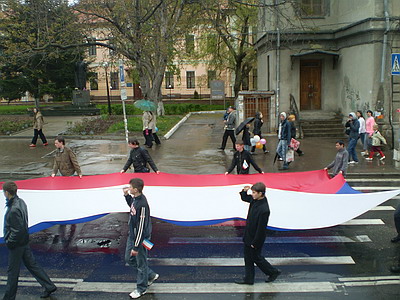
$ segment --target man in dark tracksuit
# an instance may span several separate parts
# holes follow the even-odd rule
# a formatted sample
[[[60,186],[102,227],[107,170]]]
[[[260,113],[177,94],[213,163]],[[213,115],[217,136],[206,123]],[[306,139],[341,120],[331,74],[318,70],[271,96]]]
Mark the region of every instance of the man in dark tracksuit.
[[[45,298],[49,297],[57,288],[42,268],[37,263],[33,255],[29,246],[28,215],[27,207],[24,201],[17,196],[17,186],[14,182],[8,181],[3,184],[3,191],[6,198],[6,203],[7,209],[4,218],[4,239],[9,250],[8,266],[7,275],[8,273],[6,289],[3,300],[14,300],[16,296],[21,262],[21,260],[28,270],[45,290],[40,297]]]
[[[154,162],[146,149],[140,148],[138,139],[130,139],[128,144],[131,149],[128,160],[123,168],[119,173],[125,173],[130,166],[133,165],[134,171],[136,173],[147,173],[151,171],[147,166],[148,163],[155,173],[159,174],[160,173]]]
[[[236,139],[235,135],[236,119],[236,112],[234,107],[230,106],[228,108],[229,115],[225,121],[224,119],[225,127],[222,143],[220,148],[218,149],[224,150],[227,142],[228,136],[232,139],[233,149],[235,149],[235,145]]]
[[[236,165],[237,173],[238,174],[249,174],[250,166],[251,164],[259,173],[263,173],[263,172],[255,162],[252,156],[249,151],[244,150],[244,145],[243,141],[237,141],[235,145],[236,150],[237,150],[234,154],[231,165],[227,171],[226,170],[225,175],[230,174],[228,173],[232,172]]]
[[[250,187],[246,185],[240,193],[242,200],[250,203],[246,222],[246,226],[243,239],[244,243],[245,277],[241,280],[235,282],[238,284],[246,284],[250,285],[254,284],[255,270],[254,263],[258,266],[262,272],[269,276],[265,282],[271,282],[275,280],[281,272],[270,264],[261,254],[262,249],[266,237],[267,225],[270,213],[269,206],[265,194],[266,187],[264,183],[258,182],[251,187],[252,195],[248,195],[247,193]]]
[[[147,259],[148,251],[142,244],[145,239],[150,240],[152,228],[149,205],[146,198],[142,193],[144,185],[143,180],[139,178],[131,178],[129,188],[123,188],[125,198],[127,203],[130,208],[129,231],[129,235],[126,246],[125,259],[128,264],[137,269],[137,288],[130,295],[131,298],[138,298],[146,293],[147,287],[160,277],[159,275],[149,268]]]

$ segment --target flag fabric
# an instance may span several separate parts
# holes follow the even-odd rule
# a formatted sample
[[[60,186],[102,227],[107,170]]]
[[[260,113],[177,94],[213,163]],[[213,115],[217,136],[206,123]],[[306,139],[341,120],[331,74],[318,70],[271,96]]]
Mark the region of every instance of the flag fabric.
[[[130,208],[126,204],[122,190],[133,177],[141,177],[145,182],[144,192],[151,208],[152,217],[182,226],[196,226],[217,224],[236,219],[246,219],[248,204],[240,200],[239,193],[245,185],[251,185],[260,181],[265,183],[267,187],[266,193],[271,211],[269,225],[270,229],[293,230],[315,229],[339,225],[360,215],[400,193],[400,190],[372,193],[361,193],[351,188],[346,182],[343,176],[339,175],[331,179],[325,169],[307,172],[273,173],[242,175],[196,175],[141,173],[118,173],[80,177],[48,177],[17,181],[19,196],[28,204],[30,232],[35,232],[57,224],[73,224],[90,221],[110,213],[129,212]],[[5,214],[5,206],[0,204],[0,214]],[[0,223],[0,238],[3,233],[3,224]]]
[[[147,250],[151,250],[153,248],[154,244],[150,241],[148,239],[144,239],[142,243],[142,244]]]

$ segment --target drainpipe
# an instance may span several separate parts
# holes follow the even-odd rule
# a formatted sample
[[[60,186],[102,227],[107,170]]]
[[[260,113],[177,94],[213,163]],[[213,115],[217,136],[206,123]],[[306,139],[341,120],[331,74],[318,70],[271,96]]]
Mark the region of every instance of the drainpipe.
[[[385,75],[386,63],[385,65],[386,60],[387,44],[388,35],[390,28],[390,21],[388,9],[388,0],[384,0],[384,6],[385,26],[386,24],[383,39],[382,55],[381,68],[381,81],[380,79],[381,84],[383,84]],[[393,117],[393,98],[392,96],[390,100],[389,98],[389,122],[391,127],[392,135],[392,143],[394,149],[394,138]],[[392,90],[393,92],[393,87]]]
[[[277,129],[279,125],[279,119],[280,109],[279,104],[280,106],[280,34],[279,21],[278,4],[279,0],[275,0],[276,22],[277,39],[276,56],[276,121]]]

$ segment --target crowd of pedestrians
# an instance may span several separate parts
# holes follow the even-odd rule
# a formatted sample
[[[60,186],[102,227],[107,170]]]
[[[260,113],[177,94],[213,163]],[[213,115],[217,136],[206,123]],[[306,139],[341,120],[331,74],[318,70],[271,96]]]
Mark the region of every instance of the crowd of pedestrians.
[[[21,261],[28,269],[44,289],[41,297],[48,297],[58,289],[44,271],[36,262],[29,247],[28,214],[26,203],[17,196],[17,185],[13,182],[7,182],[2,185],[7,208],[4,220],[4,239],[9,250],[9,263],[5,299],[15,299]],[[149,268],[147,258],[151,244],[150,240],[152,229],[149,204],[143,193],[144,183],[141,178],[132,178],[128,187],[123,187],[123,194],[130,210],[129,227],[125,256],[126,263],[137,269],[137,287],[129,296],[135,299],[144,295],[151,284],[158,279],[159,275]],[[241,200],[249,204],[245,230],[243,239],[245,271],[244,278],[235,282],[239,284],[254,285],[255,265],[267,276],[266,282],[273,282],[282,272],[271,265],[262,254],[270,212],[266,195],[266,187],[264,183],[258,182],[251,187],[246,185],[240,193]],[[363,147],[362,155],[367,155],[366,160],[371,161],[377,152],[382,160],[386,158],[380,147],[386,143],[370,111],[366,112],[369,117],[365,120],[361,111],[356,113],[351,112],[345,126],[349,138],[347,149],[344,142],[340,140],[336,142],[337,153],[335,158],[324,170],[332,170],[333,177],[339,174],[346,176],[348,164],[356,164],[359,160],[355,149],[359,138]],[[262,149],[264,153],[268,153],[264,142],[259,148],[254,144],[256,135],[259,142],[263,139],[261,129],[263,125],[263,115],[258,111],[251,120],[243,126],[243,140],[236,140],[235,131],[237,123],[235,108],[230,106],[224,119],[224,133],[220,149],[224,151],[229,136],[235,151],[231,164],[225,173],[229,174],[236,168],[237,174],[249,174],[251,165],[260,173],[264,173],[252,158],[256,148]],[[289,169],[288,151],[296,151],[300,157],[305,153],[300,148],[296,136],[295,116],[282,112],[279,116],[280,120],[277,134],[278,142],[276,150],[277,157],[282,161],[282,170]],[[59,135],[53,142],[56,148],[52,176],[56,176],[58,172],[63,176],[77,175],[82,179],[82,172],[74,152],[66,145],[65,139]],[[151,168],[156,174],[160,172],[146,149],[141,148],[138,139],[129,139],[130,152],[128,160],[120,172],[124,173],[132,166],[135,173],[149,173]],[[154,142],[160,144],[156,131],[156,115],[147,110],[143,114],[143,134],[146,147],[151,148]],[[43,118],[37,109],[34,113],[34,137],[30,146],[34,147],[39,135],[44,145],[48,144],[42,132]],[[393,243],[400,242],[400,205],[395,214],[395,222],[398,235],[392,239]],[[400,266],[391,267],[391,272],[400,272]],[[254,120],[252,133],[251,124]]]

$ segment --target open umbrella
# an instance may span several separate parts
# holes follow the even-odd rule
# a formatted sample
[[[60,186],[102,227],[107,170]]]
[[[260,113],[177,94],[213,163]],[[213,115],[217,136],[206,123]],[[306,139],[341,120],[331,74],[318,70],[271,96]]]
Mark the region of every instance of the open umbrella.
[[[236,129],[235,134],[238,135],[244,128],[247,124],[252,122],[255,118],[254,117],[250,117],[248,118],[241,123],[240,124]]]
[[[134,106],[144,111],[155,111],[157,107],[155,103],[151,101],[143,99],[142,100],[138,100],[134,102]]]

